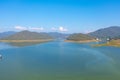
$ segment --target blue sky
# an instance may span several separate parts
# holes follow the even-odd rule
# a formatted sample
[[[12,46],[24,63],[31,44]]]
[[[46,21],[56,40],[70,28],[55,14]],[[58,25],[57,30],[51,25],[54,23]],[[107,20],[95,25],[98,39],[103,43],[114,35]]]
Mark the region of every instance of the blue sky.
[[[81,33],[85,33],[90,32],[96,30],[100,28],[103,28],[111,26],[120,26],[120,0],[0,0],[0,32],[15,30],[13,31],[28,30],[42,32],[50,32],[55,31],[69,33],[76,33],[80,32]]]

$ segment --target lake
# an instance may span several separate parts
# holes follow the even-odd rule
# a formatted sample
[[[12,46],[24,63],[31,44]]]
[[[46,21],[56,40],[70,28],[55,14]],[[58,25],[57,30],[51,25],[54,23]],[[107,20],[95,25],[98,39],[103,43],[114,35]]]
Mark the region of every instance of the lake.
[[[0,43],[0,53],[3,57],[4,58],[0,59],[0,80],[120,80],[120,48],[114,47],[91,47],[92,44],[97,44],[95,43],[73,43],[58,41],[53,41],[55,42],[50,42],[37,44],[33,45],[25,46],[17,46],[5,43]]]

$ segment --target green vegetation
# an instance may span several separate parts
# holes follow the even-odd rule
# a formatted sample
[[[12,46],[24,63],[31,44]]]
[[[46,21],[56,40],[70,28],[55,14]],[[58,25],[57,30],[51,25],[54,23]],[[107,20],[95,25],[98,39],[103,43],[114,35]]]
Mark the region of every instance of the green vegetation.
[[[52,41],[53,39],[54,38],[50,36],[46,33],[41,33],[26,31],[23,31],[16,33],[7,37],[2,38],[1,37],[0,42],[6,42],[14,46],[25,46],[37,44],[45,42]]]
[[[116,40],[120,39],[120,36],[118,36],[113,38]]]
[[[112,40],[109,42],[103,44],[99,44],[93,46],[95,47],[102,46],[109,46],[120,47],[120,39],[118,40]]]
[[[52,37],[47,34],[43,33],[32,32],[28,31],[23,31],[19,32],[10,36],[0,39],[1,40],[40,40],[53,39]]]
[[[82,41],[91,40],[95,40],[95,38],[86,34],[79,33],[77,34],[71,34],[67,39],[67,40],[76,41]]]

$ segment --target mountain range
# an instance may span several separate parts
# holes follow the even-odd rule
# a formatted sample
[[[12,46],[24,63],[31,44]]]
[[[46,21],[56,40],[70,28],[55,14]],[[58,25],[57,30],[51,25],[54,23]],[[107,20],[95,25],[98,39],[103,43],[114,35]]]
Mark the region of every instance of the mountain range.
[[[48,34],[51,36],[55,39],[66,39],[70,34],[61,33],[55,32],[49,32]]]
[[[70,35],[67,39],[68,40],[78,41],[85,40],[90,40],[96,38],[103,39],[107,38],[116,39],[120,39],[120,27],[118,26],[112,26],[110,27],[109,27],[97,30],[93,32],[86,34],[79,33]]]
[[[120,27],[118,26],[113,26],[109,27],[97,30],[93,32],[89,33],[89,35],[99,38],[109,38],[107,37],[112,38],[114,38],[120,36]]]
[[[2,38],[7,37],[16,33],[17,32],[11,31],[6,32],[0,33],[0,38]]]
[[[0,39],[3,40],[31,40],[46,39],[61,39],[76,40],[90,40],[94,38],[109,38],[107,37],[115,39],[120,39],[120,27],[118,26],[110,26],[112,27],[103,28],[87,34],[78,33],[74,34],[67,34],[55,32],[47,32],[49,33],[43,32],[45,33],[41,32],[42,33],[27,31],[27,30],[19,32],[16,32],[12,31],[0,33]]]

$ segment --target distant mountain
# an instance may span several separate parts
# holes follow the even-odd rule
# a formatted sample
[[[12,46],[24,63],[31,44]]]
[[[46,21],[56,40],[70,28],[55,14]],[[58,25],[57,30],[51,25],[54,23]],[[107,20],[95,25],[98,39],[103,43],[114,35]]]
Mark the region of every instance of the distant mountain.
[[[109,37],[110,38],[114,38],[120,36],[120,27],[118,26],[113,26],[111,27],[100,29],[94,32],[89,33],[89,35],[99,38],[105,38]]]
[[[49,32],[48,34],[54,38],[57,39],[65,39],[70,35],[68,34],[60,33],[56,32]]]
[[[7,31],[9,32],[4,32],[0,33],[0,38],[2,38],[7,37],[16,33],[17,32],[11,31]]]
[[[22,31],[9,36],[7,37],[1,39],[3,40],[33,40],[46,39],[53,39],[50,35],[43,33],[32,32],[25,30],[26,31]]]
[[[76,34],[72,34],[66,39],[69,40],[78,41],[91,40],[95,39],[95,38],[86,34],[78,33],[74,33]]]

